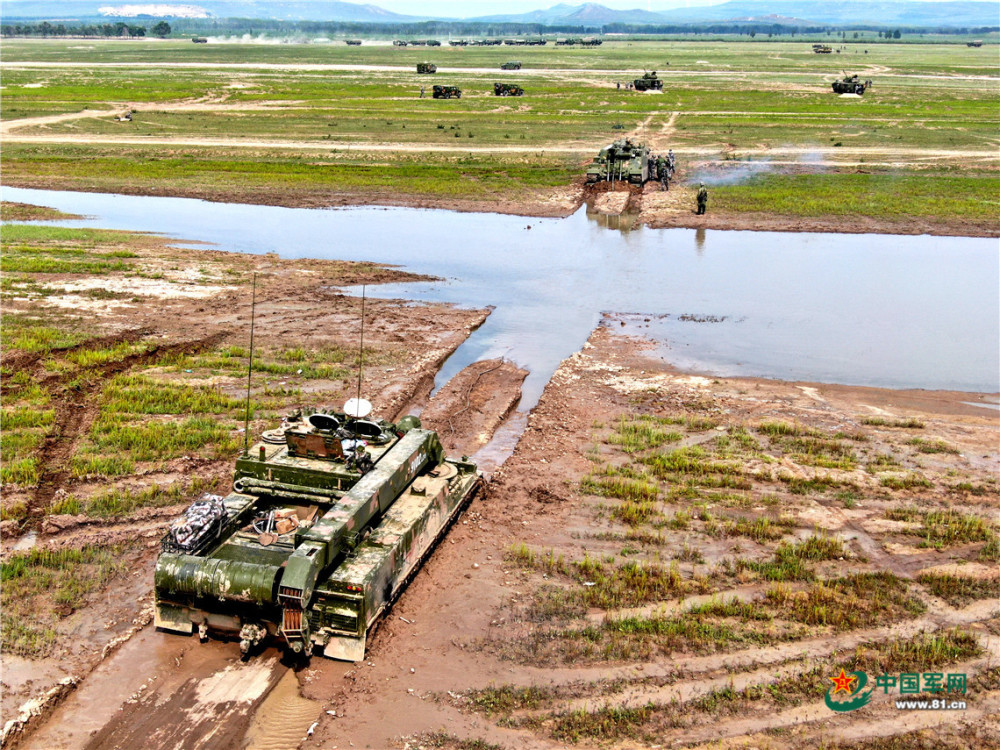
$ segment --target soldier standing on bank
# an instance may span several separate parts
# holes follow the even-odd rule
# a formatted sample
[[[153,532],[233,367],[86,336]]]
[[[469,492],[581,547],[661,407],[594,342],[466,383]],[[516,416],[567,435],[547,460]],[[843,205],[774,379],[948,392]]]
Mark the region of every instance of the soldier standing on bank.
[[[669,175],[667,169],[667,161],[661,153],[657,160],[657,174],[664,190],[668,190],[668,181]]]
[[[706,213],[708,193],[704,183],[700,183],[697,195],[697,214],[702,215]]]
[[[669,149],[667,158],[668,166],[671,176],[675,170],[675,157],[672,149]]]
[[[420,93],[420,98],[423,98],[425,93],[425,87],[423,86],[421,86]]]

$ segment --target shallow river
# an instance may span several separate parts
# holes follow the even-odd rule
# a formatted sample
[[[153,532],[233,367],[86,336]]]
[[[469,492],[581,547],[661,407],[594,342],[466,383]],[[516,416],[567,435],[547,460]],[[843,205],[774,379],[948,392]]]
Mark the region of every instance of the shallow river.
[[[3,199],[42,205],[88,216],[88,220],[63,224],[145,231],[247,253],[278,252],[281,256],[361,260],[400,265],[411,271],[445,278],[441,282],[369,287],[369,295],[455,302],[467,306],[495,306],[493,313],[444,366],[438,385],[475,360],[503,355],[530,370],[520,409],[531,408],[560,361],[581,347],[605,312],[614,312],[613,326],[658,340],[663,358],[680,367],[701,372],[900,388],[1000,391],[1000,253],[996,239],[917,236],[823,234],[638,228],[627,232],[608,228],[582,210],[563,220],[402,208],[295,209],[205,202],[196,200],[2,188]]]

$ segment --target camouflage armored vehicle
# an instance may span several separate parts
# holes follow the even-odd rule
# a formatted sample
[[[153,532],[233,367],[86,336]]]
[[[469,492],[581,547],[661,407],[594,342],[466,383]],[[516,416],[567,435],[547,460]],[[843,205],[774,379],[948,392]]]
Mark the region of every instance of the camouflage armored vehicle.
[[[520,96],[524,95],[524,89],[517,85],[505,83],[494,83],[494,95],[499,96]]]
[[[433,85],[432,97],[436,99],[440,99],[461,98],[461,89],[453,85]]]
[[[394,40],[392,44],[395,46],[400,47],[404,47],[408,46],[408,42],[405,40]]]
[[[649,178],[648,165],[650,149],[642,143],[633,143],[630,138],[616,140],[608,146],[602,149],[587,170],[586,180],[589,185],[604,181],[614,183],[620,181],[638,185],[644,184]]]
[[[416,72],[419,74],[431,74],[436,73],[437,70],[436,65],[428,62],[421,62],[416,64]]]
[[[821,44],[813,44],[812,47],[814,53],[819,54],[832,54],[833,50],[830,46]]]
[[[500,70],[517,70],[521,69],[522,65],[521,61],[509,61],[500,65]]]
[[[639,91],[656,90],[662,90],[663,86],[663,81],[657,77],[656,71],[644,73],[643,77],[634,79],[633,83],[635,90]]]
[[[481,484],[474,463],[445,457],[437,432],[421,429],[419,419],[408,415],[396,423],[366,419],[368,402],[351,398],[342,413],[293,414],[237,460],[232,492],[224,497],[208,495],[193,504],[163,538],[155,572],[155,621],[158,628],[206,638],[210,632],[238,637],[244,655],[268,639],[276,639],[294,653],[309,655],[315,648],[329,658],[358,661],[364,658],[367,629],[390,605],[425,556]]]
[[[208,43],[208,39],[204,37],[193,37],[191,41],[194,43],[204,43],[202,44]]]
[[[858,74],[843,77],[843,79],[832,82],[832,90],[838,94],[853,94],[862,95],[872,84],[872,80],[860,81]]]
[[[348,46],[361,46],[362,44],[362,40],[356,39],[352,39],[348,40],[344,40]]]
[[[428,46],[440,47],[442,43],[438,40],[434,39],[429,39],[424,42]]]
[[[971,41],[966,43],[967,47],[974,48],[980,48],[983,46],[983,42],[980,40]]]

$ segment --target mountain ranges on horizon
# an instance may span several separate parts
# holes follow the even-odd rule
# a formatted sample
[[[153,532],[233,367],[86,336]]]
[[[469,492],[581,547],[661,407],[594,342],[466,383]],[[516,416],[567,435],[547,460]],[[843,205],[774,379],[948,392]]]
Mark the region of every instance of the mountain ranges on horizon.
[[[192,12],[204,11],[204,17],[262,19],[294,21],[373,23],[414,23],[424,21],[539,24],[548,26],[597,28],[611,24],[656,25],[735,22],[769,22],[789,24],[838,25],[886,25],[912,27],[930,27],[997,26],[997,3],[975,0],[953,0],[946,2],[922,2],[914,0],[833,0],[821,3],[804,0],[733,0],[715,5],[655,11],[639,9],[617,10],[595,3],[572,5],[564,3],[526,13],[489,15],[459,18],[394,13],[375,5],[323,0],[308,2],[301,0],[185,0],[180,2],[122,3],[106,0],[1,0],[0,19],[63,20],[191,17]]]

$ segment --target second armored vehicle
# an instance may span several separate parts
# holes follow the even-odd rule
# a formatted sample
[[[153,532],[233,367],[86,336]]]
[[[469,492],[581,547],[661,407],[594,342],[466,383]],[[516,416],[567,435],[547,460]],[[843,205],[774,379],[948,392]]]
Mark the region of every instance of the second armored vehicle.
[[[509,61],[500,65],[500,70],[517,70],[521,69],[522,65],[520,61]]]
[[[505,83],[494,83],[494,95],[499,96],[522,96],[524,93],[524,89],[518,85]]]
[[[461,90],[459,87],[452,85],[433,85],[432,97],[436,99],[440,99],[461,98]]]
[[[188,635],[197,630],[203,639],[211,632],[237,636],[244,655],[269,638],[277,638],[294,653],[309,654],[315,647],[331,658],[353,661],[364,659],[367,631],[391,603],[480,484],[475,464],[446,457],[436,432],[421,429],[419,419],[408,415],[395,424],[366,419],[370,404],[353,398],[342,413],[294,414],[236,461],[233,491],[225,497],[208,495],[193,504],[165,535],[155,571],[155,626]]]
[[[587,170],[586,181],[590,184],[606,181],[613,183],[619,181],[640,185],[644,184],[649,178],[648,166],[650,150],[645,144],[632,142],[629,138],[616,140],[608,146],[602,149]]]
[[[854,74],[833,82],[832,87],[833,92],[839,94],[852,94],[863,95],[866,89],[872,86],[872,80],[860,81],[858,75]]]
[[[656,71],[646,73],[640,78],[634,79],[633,83],[635,90],[639,91],[656,90],[662,90],[663,86],[663,81],[657,77]]]
[[[436,73],[437,69],[436,65],[428,62],[421,62],[416,64],[416,72],[419,74],[431,74]]]

